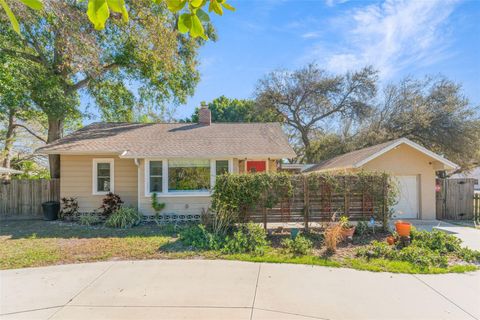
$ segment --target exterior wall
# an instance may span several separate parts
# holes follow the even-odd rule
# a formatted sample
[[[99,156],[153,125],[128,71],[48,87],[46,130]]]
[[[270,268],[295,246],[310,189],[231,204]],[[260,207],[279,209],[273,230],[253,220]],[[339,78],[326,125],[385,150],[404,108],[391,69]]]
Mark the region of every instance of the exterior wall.
[[[133,159],[121,159],[116,156],[110,155],[61,155],[60,197],[74,197],[78,200],[80,212],[91,212],[101,206],[101,202],[104,197],[103,195],[93,195],[92,185],[93,183],[93,159],[109,158],[114,160],[114,192],[119,195],[126,205],[137,207],[137,168]]]
[[[160,212],[162,213],[201,214],[203,210],[206,210],[210,207],[211,197],[200,195],[198,196],[159,196],[158,201],[166,204],[165,208]],[[151,197],[145,196],[145,186],[144,182],[145,170],[145,161],[141,159],[138,173],[139,181],[141,181],[139,188],[139,211],[145,215],[152,215],[156,213],[151,206]]]
[[[365,164],[362,169],[373,171],[378,171],[390,173],[394,175],[417,175],[419,178],[419,185],[420,219],[435,219],[436,215],[435,184],[435,173],[434,164],[431,158],[407,145],[400,145],[400,146]]]

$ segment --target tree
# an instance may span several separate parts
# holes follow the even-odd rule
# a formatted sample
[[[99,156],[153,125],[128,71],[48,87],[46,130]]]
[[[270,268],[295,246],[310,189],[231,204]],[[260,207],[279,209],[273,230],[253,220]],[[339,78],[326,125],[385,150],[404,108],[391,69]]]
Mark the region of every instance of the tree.
[[[426,77],[425,79],[419,80],[407,78],[394,85],[390,85],[386,87],[380,104],[373,115],[360,129],[355,139],[359,147],[371,145],[402,137],[406,137],[447,158],[466,168],[471,165],[480,162],[480,120],[479,107],[471,105],[462,92],[461,86],[443,77]]]
[[[13,146],[16,139],[17,131],[20,127],[36,139],[45,142],[44,138],[28,125],[31,123],[38,123],[42,121],[42,115],[32,105],[27,88],[31,85],[31,81],[35,76],[30,67],[25,61],[14,59],[6,59],[0,56],[0,122],[5,123],[5,129],[0,136],[3,143],[3,149],[0,155],[1,162],[1,166],[11,168],[11,161],[13,154]]]
[[[255,105],[255,101],[244,99],[230,99],[224,96],[221,96],[208,103],[208,108],[211,110],[213,122],[281,122],[283,119],[271,110],[259,110]],[[199,108],[196,108],[194,113],[191,117],[184,120],[186,122],[198,122],[198,116]]]
[[[264,110],[271,110],[284,119],[285,123],[293,130],[294,134],[298,136],[304,152],[303,161],[312,162],[314,158],[311,147],[311,140],[314,133],[325,129],[329,123],[342,119],[362,120],[369,115],[373,107],[371,101],[376,93],[377,72],[370,67],[366,67],[359,71],[342,75],[331,75],[314,64],[309,65],[293,72],[281,71],[273,72],[258,82],[255,94],[257,105]]]
[[[149,0],[127,1],[131,18],[128,24],[115,19],[110,21],[101,32],[94,30],[86,16],[82,13],[87,9],[84,2],[44,0],[45,10],[32,10],[18,4],[12,6],[19,18],[23,37],[19,37],[9,26],[5,16],[0,17],[3,22],[0,26],[0,55],[14,59],[22,59],[36,67],[36,73],[31,85],[29,95],[35,106],[44,112],[48,121],[47,143],[62,138],[65,119],[79,117],[79,92],[81,91],[93,99],[106,117],[113,112],[119,121],[119,113],[124,120],[129,120],[135,104],[152,104],[160,106],[168,102],[184,103],[187,96],[192,95],[199,78],[197,67],[197,49],[205,42],[200,38],[194,39],[179,33],[175,27],[177,17],[169,11],[164,3],[156,5]],[[50,170],[52,178],[58,178],[60,174],[58,155],[49,155]],[[209,23],[205,26],[210,38],[215,38],[214,30]]]

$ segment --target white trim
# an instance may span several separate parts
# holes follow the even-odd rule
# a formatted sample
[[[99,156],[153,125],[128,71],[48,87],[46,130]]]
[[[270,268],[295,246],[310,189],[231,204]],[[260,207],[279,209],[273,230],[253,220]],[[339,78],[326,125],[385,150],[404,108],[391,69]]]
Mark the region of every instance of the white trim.
[[[150,162],[153,161],[161,161],[162,163],[162,192],[157,192],[158,197],[159,196],[165,194],[168,189],[168,179],[165,179],[165,175],[167,171],[167,175],[168,173],[168,168],[165,170],[167,160],[163,159],[149,158],[151,159],[144,159],[144,191],[145,197],[151,197],[152,193],[150,191]],[[165,181],[167,181],[167,190],[165,187]]]
[[[162,158],[148,158],[144,160],[144,197],[151,197],[152,193],[149,192],[150,188],[150,174],[149,170],[151,161],[162,161],[162,192],[158,192],[157,195],[159,197],[207,197],[211,196],[212,192],[211,191],[173,192],[168,192],[168,159]],[[212,190],[215,184],[216,176],[216,161],[221,160],[228,161],[228,169],[229,173],[233,173],[233,158],[210,158],[210,187]],[[204,158],[181,158],[186,160],[190,159],[193,160],[202,159],[206,159]],[[140,182],[140,175],[139,178]]]
[[[451,168],[451,169],[455,169],[459,167],[458,165],[433,152],[414,142],[406,138],[402,138],[397,141],[379,151],[363,160],[358,162],[353,165],[353,168],[358,168],[364,165],[374,159],[393,149],[402,144],[405,144],[425,154],[438,161]]]
[[[105,195],[109,193],[110,192],[114,193],[114,159],[112,158],[96,158],[92,159],[92,194],[95,195]],[[97,164],[99,164],[100,163],[109,163],[110,165],[110,191],[98,191],[97,188]]]

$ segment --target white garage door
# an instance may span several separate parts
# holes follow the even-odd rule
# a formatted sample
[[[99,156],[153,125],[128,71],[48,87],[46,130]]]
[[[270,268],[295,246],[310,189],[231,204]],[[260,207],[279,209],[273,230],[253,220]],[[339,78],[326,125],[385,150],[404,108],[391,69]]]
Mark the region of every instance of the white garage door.
[[[398,203],[394,207],[395,212],[394,216],[398,219],[413,219],[418,218],[419,214],[419,201],[418,180],[416,175],[409,176],[396,176],[398,184]]]

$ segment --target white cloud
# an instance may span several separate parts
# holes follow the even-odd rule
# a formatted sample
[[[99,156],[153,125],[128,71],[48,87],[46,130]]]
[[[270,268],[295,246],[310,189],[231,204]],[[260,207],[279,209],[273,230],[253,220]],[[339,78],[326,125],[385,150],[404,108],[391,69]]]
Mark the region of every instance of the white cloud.
[[[454,8],[457,1],[451,0],[424,0],[400,1],[388,0],[383,3],[356,8],[348,13],[347,17],[338,21],[341,27],[333,31],[339,34],[338,40],[341,45],[332,49],[331,44],[316,43],[304,59],[315,59],[332,71],[342,72],[371,64],[380,70],[382,79],[387,79],[393,76],[399,71],[407,68],[425,66],[440,60],[445,59],[448,55],[446,49],[449,43],[446,23]]]

